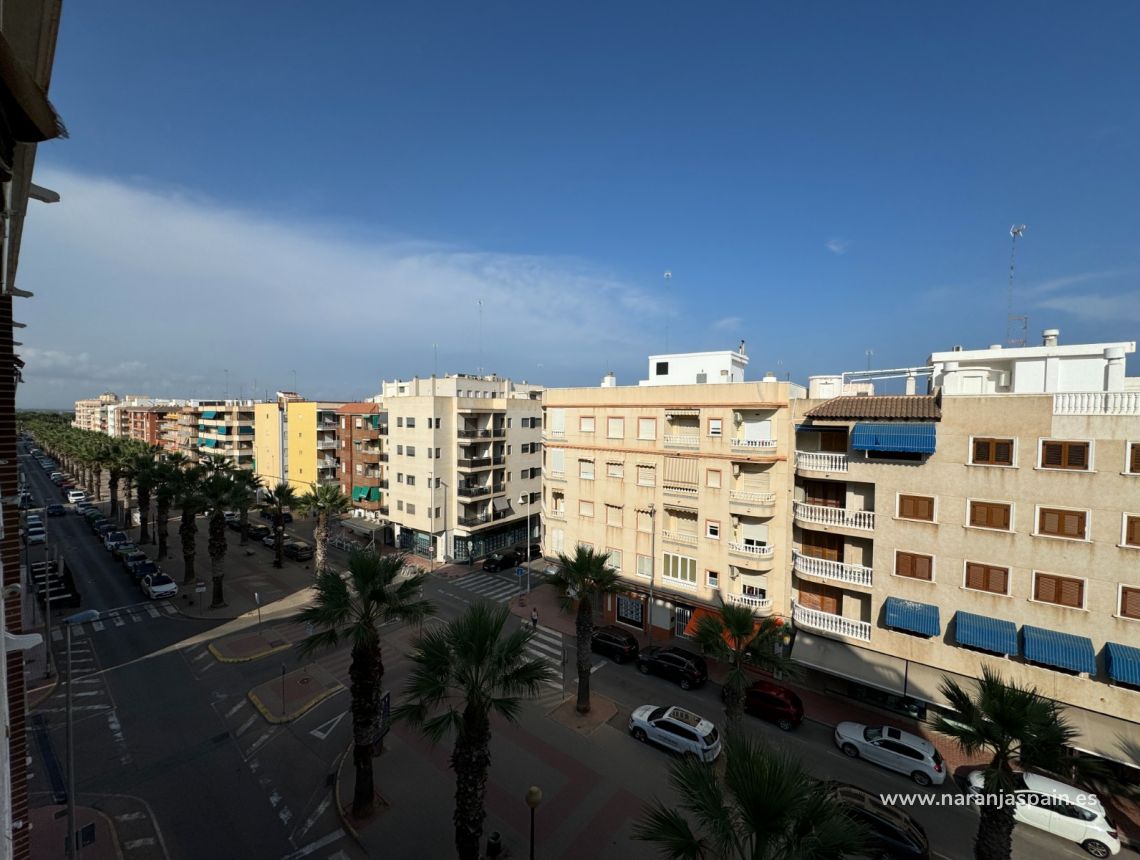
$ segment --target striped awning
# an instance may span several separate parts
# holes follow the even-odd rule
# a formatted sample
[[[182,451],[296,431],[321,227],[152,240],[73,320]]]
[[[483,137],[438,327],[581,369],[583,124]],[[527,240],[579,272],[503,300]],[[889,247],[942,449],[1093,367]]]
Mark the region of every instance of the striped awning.
[[[934,423],[858,423],[854,426],[851,444],[854,450],[916,453],[931,454],[935,452],[936,435]]]
[[[958,611],[955,616],[954,635],[957,644],[1005,655],[1015,656],[1019,654],[1016,625],[1012,622],[966,612]]]
[[[1108,642],[1105,647],[1105,663],[1106,671],[1112,679],[1118,682],[1140,687],[1140,648],[1128,646],[1112,642]]]
[[[885,603],[885,622],[886,626],[926,636],[937,636],[941,631],[939,610],[936,605],[916,602],[888,596]]]
[[[382,498],[382,492],[380,488],[376,487],[368,488],[367,497],[368,501],[380,502]]]
[[[362,501],[368,496],[369,488],[365,487],[353,486],[352,499],[354,501]]]
[[[213,448],[217,446],[217,440],[207,438],[203,438],[198,440],[202,445],[209,448]]]
[[[1092,643],[1089,638],[1031,626],[1026,624],[1022,628],[1022,654],[1027,661],[1075,672],[1096,675],[1096,659]]]

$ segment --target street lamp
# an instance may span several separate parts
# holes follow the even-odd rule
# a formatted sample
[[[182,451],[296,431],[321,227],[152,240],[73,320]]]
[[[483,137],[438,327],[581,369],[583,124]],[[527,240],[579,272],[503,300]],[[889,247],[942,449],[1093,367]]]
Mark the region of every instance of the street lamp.
[[[65,629],[65,639],[67,674],[66,699],[66,744],[68,779],[67,804],[68,837],[67,842],[67,857],[72,860],[77,856],[75,808],[75,777],[73,727],[73,682],[72,651],[71,647],[73,626],[98,619],[100,613],[96,610],[86,610],[61,619]]]
[[[531,583],[530,551],[532,538],[531,525],[531,495],[528,491],[524,496],[520,497],[519,502],[521,505],[525,500],[527,511],[527,526],[526,539],[524,547],[524,557],[526,561],[527,577],[527,595],[530,595]]]
[[[655,505],[651,503],[647,508],[651,523],[651,543],[649,595],[649,600],[646,630],[647,630],[647,642],[652,645],[652,614],[654,603],[655,555],[656,528],[655,527]]]
[[[542,790],[537,786],[532,785],[528,788],[525,798],[526,803],[530,809],[530,849],[529,854],[530,860],[534,860],[535,854],[535,812],[542,800]]]

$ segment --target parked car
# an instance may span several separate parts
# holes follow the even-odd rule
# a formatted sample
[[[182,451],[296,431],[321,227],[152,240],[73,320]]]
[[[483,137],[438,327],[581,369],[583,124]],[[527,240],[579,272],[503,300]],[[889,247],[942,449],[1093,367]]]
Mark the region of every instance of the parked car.
[[[121,561],[125,569],[130,572],[134,564],[143,562],[149,560],[149,556],[144,552],[137,549],[127,554],[121,556]]]
[[[42,525],[31,525],[26,528],[26,542],[30,545],[45,544],[47,540],[46,532]]]
[[[116,530],[116,526],[105,518],[98,518],[93,520],[91,525],[93,533],[101,540],[106,535]]]
[[[132,576],[136,581],[140,581],[147,576],[156,574],[161,572],[159,567],[153,560],[147,560],[141,562],[133,563],[130,569]]]
[[[73,479],[67,478],[59,483],[60,489],[66,491],[74,489],[78,487],[78,483]]]
[[[663,707],[652,705],[644,705],[635,709],[631,715],[628,726],[630,734],[639,741],[656,743],[683,755],[692,755],[706,762],[712,762],[719,756],[722,746],[720,735],[714,724],[699,715],[679,707]]]
[[[946,770],[941,755],[930,742],[916,735],[888,726],[868,726],[853,722],[841,722],[836,727],[834,735],[836,744],[844,754],[852,758],[864,758],[887,768],[909,775],[919,786],[940,785],[946,780]]]
[[[64,516],[66,513],[66,509],[63,504],[55,503],[45,506],[45,514],[50,517]]]
[[[87,496],[85,491],[81,489],[72,489],[67,491],[66,499],[69,504],[74,504],[86,501]]]
[[[639,652],[639,646],[635,638],[628,631],[613,625],[594,629],[591,645],[591,651],[608,657],[616,663],[623,663],[631,659],[636,658]]]
[[[249,524],[247,530],[247,536],[252,540],[260,540],[269,535],[271,531],[269,527],[263,524]]]
[[[859,854],[877,858],[893,858],[897,860],[930,860],[929,841],[923,828],[913,817],[894,807],[884,804],[877,795],[850,784],[826,781],[825,785],[850,818],[863,826],[867,835],[863,851]]]
[[[128,540],[127,542],[117,544],[112,549],[113,556],[120,561],[130,554],[139,551],[138,546],[132,541]]]
[[[516,547],[514,551],[517,557],[522,560],[530,560],[542,558],[542,554],[541,545],[537,543],[533,543],[526,547],[524,546]]]
[[[1056,835],[1078,844],[1091,855],[1098,858],[1104,858],[1118,854],[1122,850],[1117,828],[1096,796],[1053,779],[1030,773],[1016,773],[1014,820]],[[967,778],[968,791],[973,794],[984,794],[984,771],[978,770],[970,773]]]
[[[43,526],[42,518],[37,514],[32,513],[25,516],[25,526]]]
[[[283,547],[283,554],[288,558],[295,560],[302,561],[312,559],[314,555],[314,548],[309,544],[303,541],[302,540],[286,540]]]
[[[145,575],[141,581],[142,590],[151,599],[171,598],[177,595],[178,588],[174,580],[165,574],[159,572]]]
[[[64,477],[63,473],[56,471],[52,471],[49,476],[49,479],[53,482],[58,484]]]
[[[654,674],[678,683],[681,688],[686,690],[703,685],[708,679],[707,664],[703,657],[685,649],[676,647],[649,646],[640,652],[637,658],[637,668],[643,674]]]
[[[482,567],[484,571],[496,572],[515,567],[519,561],[519,556],[512,550],[492,553],[484,561]]]
[[[232,525],[240,522],[240,514],[235,511],[224,511],[223,516],[224,520],[227,525]]]
[[[270,533],[262,538],[261,542],[263,546],[273,549],[276,547],[276,533]]]
[[[802,702],[795,692],[778,684],[758,679],[745,689],[744,712],[776,724],[781,730],[788,731],[798,728],[802,721],[804,712]],[[725,696],[725,691],[722,687],[722,701]]]
[[[277,517],[275,512],[268,508],[262,508],[260,511],[260,515],[263,519],[270,520],[275,525],[279,525],[276,521]],[[293,522],[293,517],[292,513],[288,511],[283,511],[280,524],[289,524]]]
[[[129,536],[123,531],[112,530],[104,535],[103,539],[104,547],[110,551],[120,544],[130,542]]]

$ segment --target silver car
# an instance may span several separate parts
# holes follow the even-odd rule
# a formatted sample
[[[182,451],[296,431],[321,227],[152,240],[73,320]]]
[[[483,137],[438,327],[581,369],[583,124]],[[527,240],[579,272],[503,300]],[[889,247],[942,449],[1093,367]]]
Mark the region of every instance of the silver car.
[[[927,739],[887,726],[869,726],[852,722],[841,722],[835,729],[835,742],[844,754],[852,758],[863,758],[887,768],[909,775],[919,786],[941,785],[946,779],[946,768],[937,749]]]
[[[722,744],[719,733],[713,723],[697,714],[675,706],[669,708],[651,705],[643,705],[634,710],[629,721],[628,730],[634,738],[644,743],[652,742],[684,755],[692,755],[706,762],[712,762],[720,755]]]

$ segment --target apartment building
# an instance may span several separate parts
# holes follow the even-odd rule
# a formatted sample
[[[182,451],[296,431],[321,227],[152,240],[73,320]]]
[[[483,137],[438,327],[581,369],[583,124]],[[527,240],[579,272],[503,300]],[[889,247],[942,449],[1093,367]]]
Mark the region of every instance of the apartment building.
[[[541,473],[541,387],[488,375],[459,374],[383,383],[381,400],[387,415],[387,509],[397,545],[442,560],[473,560],[497,549],[535,542],[540,526]]]
[[[197,455],[199,459],[207,456],[218,455],[228,458],[237,468],[250,469],[254,468],[255,450],[255,400],[224,400],[220,401],[200,402],[191,408],[197,420]]]
[[[353,517],[371,525],[385,521],[389,512],[387,493],[389,485],[387,472],[389,459],[387,448],[388,429],[387,414],[379,403],[368,402],[345,404],[336,411],[339,424],[336,451],[339,468],[339,478],[342,493],[351,500]]]
[[[344,406],[344,402],[319,402],[306,400],[292,392],[278,392],[275,403],[254,403],[254,451],[255,471],[269,488],[284,481],[299,493],[308,492],[314,485],[340,482],[337,448],[338,409]]]
[[[758,619],[785,613],[789,602],[786,571],[790,563],[788,498],[791,490],[789,410],[804,388],[769,376],[758,382],[743,381],[748,359],[741,350],[650,356],[648,379],[635,386],[619,386],[610,374],[598,388],[549,389],[544,395],[544,553],[572,553],[579,544],[606,552],[627,589],[603,603],[607,620],[658,635],[692,635],[701,615],[718,610],[722,601],[749,607]]]
[[[854,376],[813,378],[809,398],[791,403],[795,453],[790,535],[790,608],[796,634],[791,657],[818,672],[818,678],[835,692],[918,718],[946,702],[939,688],[944,675],[968,683],[987,665],[1059,702],[1080,734],[1078,748],[1131,764],[1140,745],[1140,379],[1124,378],[1125,356],[1135,351],[1135,343],[1061,345],[1051,329],[1040,346],[1010,349],[956,350],[931,355],[927,366],[899,371],[898,376],[929,375],[929,394],[828,397]]]
[[[158,411],[156,421],[157,425],[156,430],[157,440],[155,444],[159,445],[165,453],[173,453],[179,450],[179,426],[182,406],[168,406]]]
[[[75,415],[73,426],[85,430],[104,433],[108,433],[108,407],[119,402],[119,397],[115,394],[108,391],[95,398],[88,398],[75,401],[74,409]]]

